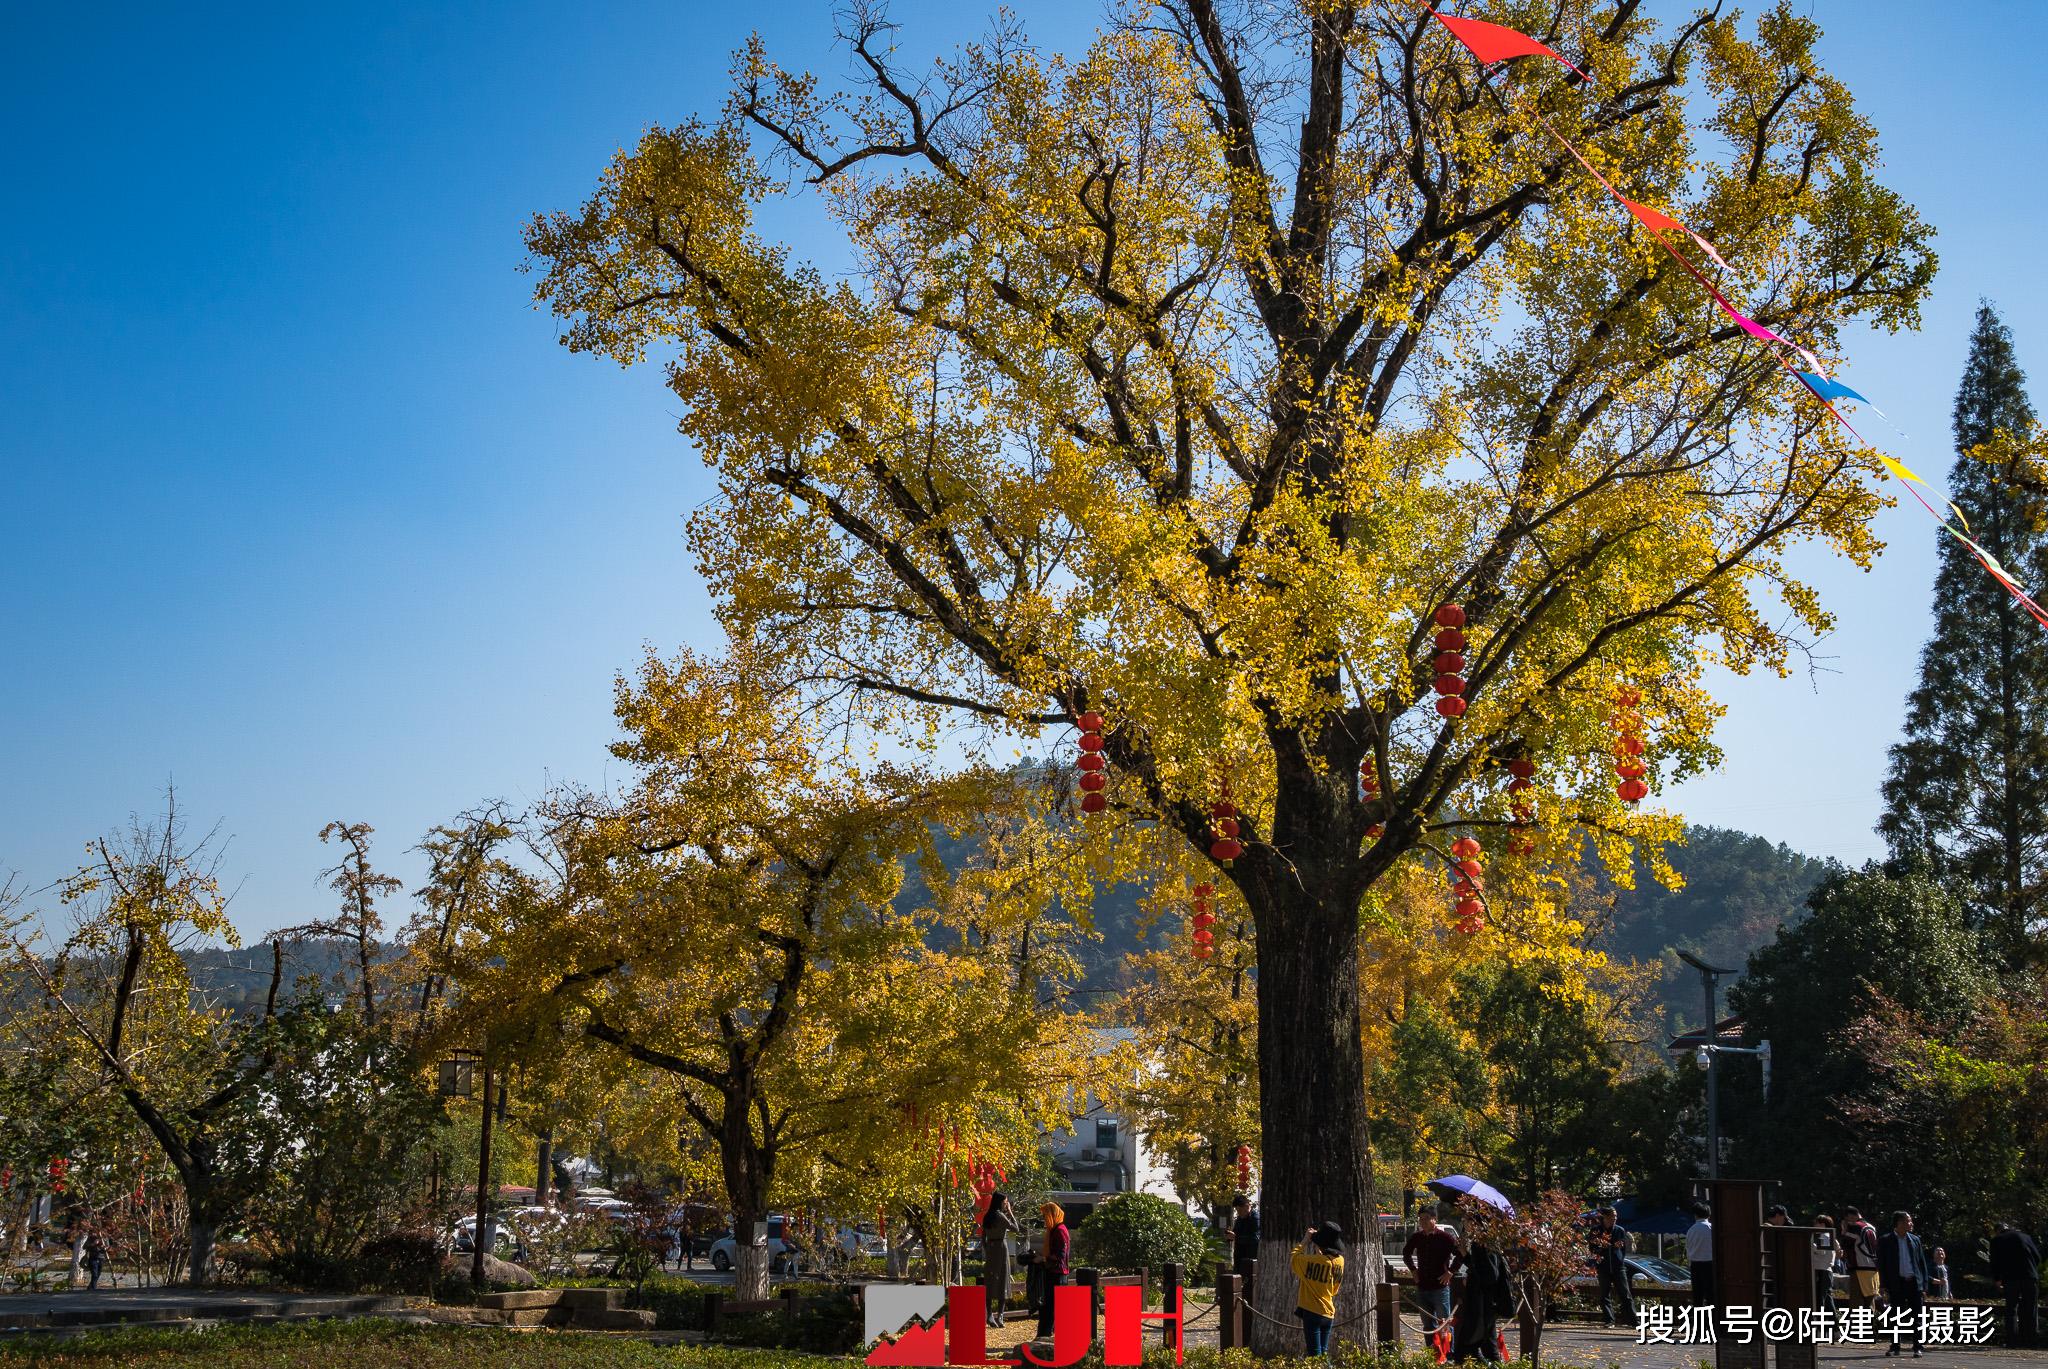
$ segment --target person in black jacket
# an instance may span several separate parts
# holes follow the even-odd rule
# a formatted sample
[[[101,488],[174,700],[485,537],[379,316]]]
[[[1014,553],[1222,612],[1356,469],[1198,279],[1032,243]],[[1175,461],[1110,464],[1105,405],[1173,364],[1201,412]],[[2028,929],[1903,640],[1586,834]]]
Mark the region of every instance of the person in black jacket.
[[[1260,1237],[1260,1219],[1248,1194],[1239,1193],[1233,1196],[1232,1253],[1232,1272],[1246,1280],[1242,1293],[1247,1302],[1251,1299]]]
[[[1460,1268],[1465,1277],[1465,1291],[1455,1314],[1450,1359],[1456,1363],[1472,1358],[1493,1362],[1500,1362],[1498,1320],[1514,1313],[1514,1291],[1512,1277],[1504,1256],[1488,1247],[1483,1237],[1474,1236],[1469,1242],[1461,1241]]]
[[[2034,1239],[2007,1220],[1988,1244],[1992,1276],[2000,1285],[2003,1302],[2001,1319],[2004,1343],[2011,1348],[2032,1347],[2038,1344],[2038,1297],[2040,1270],[2039,1251]]]
[[[1630,1233],[1618,1223],[1616,1209],[1610,1206],[1601,1208],[1589,1242],[1595,1265],[1600,1310],[1605,1324],[1611,1327],[1616,1325],[1609,1299],[1618,1292],[1624,1327],[1634,1328],[1637,1320],[1629,1271],[1625,1261],[1630,1249]]]
[[[1921,1239],[1913,1232],[1913,1219],[1909,1213],[1900,1211],[1893,1214],[1892,1229],[1878,1239],[1878,1271],[1889,1307],[1902,1324],[1911,1328],[1914,1358],[1922,1357],[1921,1322],[1930,1275]],[[1886,1355],[1895,1357],[1901,1353],[1901,1343],[1895,1338]]]

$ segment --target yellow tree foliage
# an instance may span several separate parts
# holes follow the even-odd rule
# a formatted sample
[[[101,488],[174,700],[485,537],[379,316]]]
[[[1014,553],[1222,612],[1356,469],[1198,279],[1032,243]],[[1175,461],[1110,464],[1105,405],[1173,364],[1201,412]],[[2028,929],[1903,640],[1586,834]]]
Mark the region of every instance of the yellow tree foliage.
[[[194,1284],[210,1282],[219,1228],[237,1218],[250,1194],[266,1179],[236,1132],[257,1088],[277,1062],[276,1042],[270,1030],[277,1013],[283,962],[281,944],[273,941],[270,983],[260,1020],[241,1019],[197,993],[183,953],[215,941],[240,945],[216,871],[211,834],[191,841],[173,793],[160,819],[134,823],[125,839],[96,839],[78,871],[58,886],[73,923],[69,934],[53,951],[7,927],[10,975],[44,1020],[43,1038],[68,1043],[73,1070],[67,1081],[83,1097],[109,1085],[176,1174],[187,1204],[188,1274]]]
[[[1380,881],[1454,828],[1494,836],[1509,820],[1502,762],[1536,763],[1536,861],[1579,828],[1615,855],[1675,829],[1617,799],[1609,754],[1618,689],[1636,690],[1652,786],[1714,763],[1708,666],[1784,668],[1797,637],[1829,622],[1787,556],[1811,542],[1865,565],[1876,550],[1872,454],[1857,449],[1537,125],[1546,119],[1633,196],[1668,208],[1734,263],[1724,283],[1769,328],[1833,355],[1841,325],[1911,326],[1934,269],[1925,226],[1875,175],[1877,135],[1816,55],[1817,26],[1782,2],[1749,21],[1715,8],[1665,26],[1633,0],[1496,0],[1484,16],[1535,32],[1595,73],[1590,87],[1546,60],[1479,67],[1417,4],[1315,0],[1259,6],[1115,3],[1100,37],[1075,57],[1045,54],[1008,23],[920,76],[896,64],[892,26],[856,7],[846,35],[859,78],[837,91],[748,49],[722,116],[653,129],[609,166],[581,210],[538,217],[528,231],[542,303],[566,319],[565,344],[629,364],[656,355],[722,493],[692,523],[701,562],[734,637],[758,641],[861,722],[935,742],[961,719],[1028,736],[1093,709],[1106,715],[1115,807],[1161,822],[1202,851],[1224,774],[1241,811],[1246,854],[1229,869],[1256,926],[1268,1259],[1311,1220],[1372,1221],[1357,993],[1361,905]],[[792,192],[811,196],[844,232],[851,265],[832,275],[762,236],[757,208]],[[1462,604],[1469,641],[1461,719],[1431,708],[1433,609]],[[1356,1319],[1376,1270],[1366,1257],[1346,1284],[1339,1318]],[[1267,1280],[1259,1295],[1284,1322],[1288,1281]]]
[[[626,738],[613,748],[639,775],[616,799],[564,794],[538,814],[537,870],[511,880],[486,909],[475,907],[448,963],[462,994],[459,1018],[491,1024],[489,1046],[503,1058],[542,1058],[579,1040],[604,1046],[602,1072],[626,1089],[640,1070],[666,1077],[663,1095],[717,1151],[723,1190],[742,1234],[780,1202],[844,1200],[863,1185],[865,1204],[894,1201],[934,1165],[934,1140],[919,1128],[943,1128],[949,1151],[1017,1156],[1048,1122],[1065,1119],[1073,1086],[1069,1022],[1015,961],[1012,896],[952,889],[930,858],[934,835],[1030,797],[994,776],[976,773],[935,780],[894,766],[818,768],[819,745],[801,704],[758,656],[742,651],[724,659],[648,659],[637,681],[620,683],[617,711]],[[922,858],[933,907],[898,910],[905,863]],[[741,1243],[741,1297],[766,1295],[765,1250]]]

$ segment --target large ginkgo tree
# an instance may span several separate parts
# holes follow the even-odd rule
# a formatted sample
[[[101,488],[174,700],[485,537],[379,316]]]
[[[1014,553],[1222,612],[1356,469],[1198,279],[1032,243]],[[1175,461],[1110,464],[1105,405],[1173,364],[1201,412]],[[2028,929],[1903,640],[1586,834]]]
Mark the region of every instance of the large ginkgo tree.
[[[1373,1229],[1358,991],[1362,909],[1397,865],[1437,859],[1461,835],[1483,842],[1489,935],[1543,935],[1539,886],[1514,881],[1590,831],[1611,854],[1672,829],[1617,796],[1616,737],[1643,743],[1650,790],[1714,759],[1706,667],[1777,668],[1829,619],[1786,555],[1816,541],[1860,563],[1874,554],[1872,462],[1707,291],[1611,199],[1558,137],[1633,199],[1668,211],[1715,245],[1727,269],[1685,247],[1756,323],[1833,359],[1841,325],[1910,326],[1934,271],[1926,227],[1875,175],[1876,133],[1818,61],[1816,26],[1786,4],[1755,15],[1559,0],[1477,7],[1570,56],[1592,83],[1541,57],[1483,66],[1418,4],[1165,0],[1112,5],[1084,52],[1053,56],[1000,18],[985,41],[913,74],[879,12],[846,16],[852,79],[836,87],[745,51],[724,110],[652,130],[604,171],[588,204],[529,226],[540,300],[566,320],[565,344],[627,363],[657,357],[722,495],[695,516],[693,537],[731,633],[786,661],[852,724],[929,738],[1040,736],[1091,710],[1105,716],[1110,806],[1090,820],[1105,837],[1143,822],[1181,833],[1190,862],[1207,860],[1227,785],[1244,854],[1211,874],[1255,927],[1265,1257],[1271,1266],[1315,1219]],[[781,196],[804,196],[845,233],[844,259],[808,265],[761,232],[756,210]],[[1436,609],[1463,610],[1462,714],[1434,708]],[[1362,1252],[1338,1304],[1344,1334],[1362,1334],[1376,1258]],[[1287,1324],[1289,1280],[1259,1280],[1262,1309]],[[1510,761],[1533,781],[1509,801]]]

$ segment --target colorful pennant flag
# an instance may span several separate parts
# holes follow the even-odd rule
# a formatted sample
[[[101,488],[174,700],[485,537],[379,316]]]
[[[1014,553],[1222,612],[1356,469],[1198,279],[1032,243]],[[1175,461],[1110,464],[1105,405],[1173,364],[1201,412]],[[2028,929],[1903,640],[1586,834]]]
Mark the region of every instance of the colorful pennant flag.
[[[1779,355],[1779,365],[1798,380],[1845,430],[1866,448],[1871,446],[1838,409],[1834,401],[1850,400],[1866,406],[1890,424],[1889,418],[1863,395],[1826,375],[1817,354],[1741,313],[1671,241],[1670,234],[1681,233],[1725,271],[1729,266],[1708,241],[1669,215],[1624,196],[1585,156],[1540,115],[1530,116],[1642,225],[1668,254],[1709,293],[1726,316],[1751,337],[1784,346],[1808,364],[1809,370],[1797,370]],[[1591,83],[1591,75],[1536,39],[1501,25],[1444,15],[1431,8],[1431,13],[1483,66],[1521,56],[1546,55]],[[1925,481],[1896,459],[1878,452],[1879,461],[1951,536],[1955,537],[2037,622],[2048,629],[2048,614],[1995,558],[1968,536],[1968,522],[1952,500],[1947,505],[1966,531],[1960,532],[1913,486],[1925,486]]]

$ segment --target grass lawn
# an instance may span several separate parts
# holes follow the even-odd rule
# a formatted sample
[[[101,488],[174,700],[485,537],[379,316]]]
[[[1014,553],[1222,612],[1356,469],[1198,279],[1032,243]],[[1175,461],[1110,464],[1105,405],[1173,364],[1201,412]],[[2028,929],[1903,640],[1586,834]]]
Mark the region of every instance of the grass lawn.
[[[481,1328],[401,1326],[372,1320],[269,1327],[228,1327],[205,1331],[137,1331],[105,1334],[65,1341],[26,1339],[0,1345],[0,1366],[27,1365],[84,1369],[112,1369],[117,1366],[157,1366],[161,1369],[378,1369],[623,1369],[680,1369],[844,1369],[848,1362],[791,1352],[720,1347],[679,1349],[629,1339],[567,1334],[525,1334]]]

